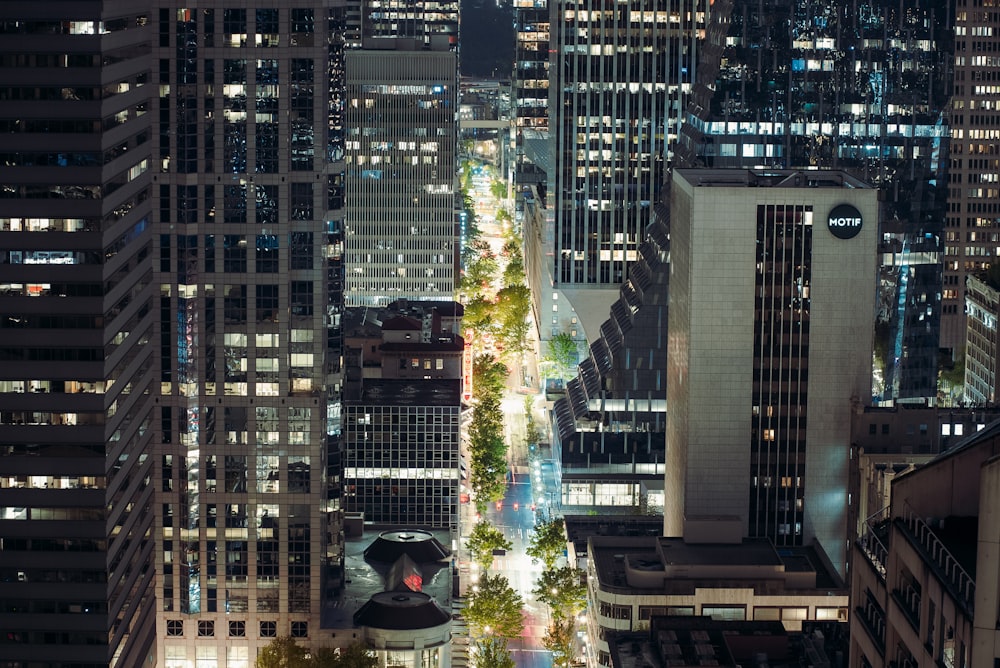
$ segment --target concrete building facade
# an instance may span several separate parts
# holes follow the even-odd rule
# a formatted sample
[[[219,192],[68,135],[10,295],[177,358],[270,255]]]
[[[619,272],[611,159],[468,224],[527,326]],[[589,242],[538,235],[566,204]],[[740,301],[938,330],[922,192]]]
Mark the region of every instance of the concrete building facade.
[[[998,371],[998,356],[1000,352],[1000,344],[997,333],[1000,314],[1000,292],[987,276],[979,277],[970,275],[965,278],[965,308],[966,324],[965,347],[965,378],[962,399],[968,404],[976,406],[991,406],[996,404],[1000,375]]]
[[[871,335],[873,323],[878,202],[875,190],[840,172],[819,172],[675,169],[671,205],[670,316],[668,326],[665,533],[697,542],[767,537],[778,546],[820,544],[843,577],[845,572],[851,411],[870,396]]]
[[[1000,661],[1000,630],[996,621],[1000,604],[1000,518],[996,515],[1000,506],[1000,424],[994,422],[925,465],[895,479],[891,486],[891,505],[882,513],[869,517],[863,536],[854,544],[851,590],[852,600],[850,666],[910,666],[937,665],[988,668]]]

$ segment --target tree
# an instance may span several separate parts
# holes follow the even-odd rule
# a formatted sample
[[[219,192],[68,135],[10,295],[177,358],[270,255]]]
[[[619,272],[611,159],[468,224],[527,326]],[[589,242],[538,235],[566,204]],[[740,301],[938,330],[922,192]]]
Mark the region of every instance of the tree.
[[[491,181],[490,188],[490,192],[495,199],[502,200],[506,198],[507,194],[507,186],[505,182],[496,178],[495,180]]]
[[[515,663],[509,652],[507,639],[494,636],[488,636],[479,640],[474,644],[475,664],[476,668],[515,668]]]
[[[559,332],[548,341],[548,350],[542,361],[552,364],[553,372],[556,376],[565,380],[571,377],[579,360],[579,349],[577,341],[567,332]]]
[[[527,319],[530,309],[530,289],[522,283],[515,285],[507,285],[497,292],[497,319],[500,329],[497,334],[508,352],[523,352],[527,344],[527,335],[529,327]]]
[[[545,603],[550,607],[553,618],[561,618],[574,619],[586,606],[586,587],[582,580],[582,571],[571,566],[567,566],[560,568],[543,571],[532,593],[541,601]]]
[[[284,636],[276,638],[259,651],[255,663],[255,668],[310,668],[310,661],[307,657],[307,651],[298,645],[294,639],[289,636]]]
[[[499,270],[499,261],[487,243],[481,240],[476,240],[467,245],[464,260],[464,271],[461,277],[459,289],[471,298],[487,296],[491,289],[492,282]]]
[[[492,394],[498,398],[502,397],[508,373],[506,366],[492,355],[484,354],[475,357],[473,361],[474,387],[477,397],[483,397],[488,394]]]
[[[542,561],[546,570],[553,570],[556,562],[566,549],[566,539],[564,522],[562,518],[557,518],[535,526],[535,531],[530,540],[526,552],[528,556]]]
[[[336,650],[328,648],[321,648],[313,656],[311,668],[378,668],[379,661],[364,644],[358,642]]]
[[[486,520],[481,520],[473,528],[467,540],[467,547],[475,561],[486,571],[491,567],[493,562],[494,550],[512,550],[512,543],[504,535],[502,531]]]
[[[507,639],[518,637],[523,629],[523,602],[519,594],[511,588],[506,578],[499,574],[493,576],[485,575],[480,579],[478,585],[470,599],[464,613],[472,631],[475,636],[492,635]]]
[[[553,618],[543,639],[543,646],[553,653],[553,666],[557,668],[566,668],[570,664],[573,654],[575,621],[571,619],[561,619]]]

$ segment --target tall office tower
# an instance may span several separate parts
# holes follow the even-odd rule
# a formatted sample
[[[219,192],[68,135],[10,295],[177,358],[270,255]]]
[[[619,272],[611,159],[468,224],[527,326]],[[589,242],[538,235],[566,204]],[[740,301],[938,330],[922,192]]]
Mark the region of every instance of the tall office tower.
[[[535,166],[527,159],[524,142],[528,138],[546,132],[548,127],[549,69],[549,9],[547,0],[514,0],[515,44],[515,57],[512,73],[512,100],[516,150],[514,167],[518,181],[535,182],[544,177],[544,167]],[[534,175],[530,177],[525,172],[529,172]]]
[[[842,578],[845,573],[851,413],[868,398],[875,289],[878,192],[842,172],[814,171],[676,169],[673,173],[671,197],[671,267],[667,375],[667,441],[665,533],[692,542],[737,542],[744,537],[767,537],[779,547],[819,543]]]
[[[395,42],[400,38],[412,41],[411,49],[458,50],[459,0],[347,0],[348,10],[347,18],[348,42],[350,47],[375,48],[400,48]],[[386,45],[379,47],[378,43],[384,41]]]
[[[995,55],[1000,49],[1000,15],[989,2],[958,3],[955,16],[954,81],[950,115],[951,141],[949,159],[948,212],[944,234],[944,255],[941,332],[941,347],[952,352],[953,357],[959,358],[965,341],[965,276],[993,265],[1000,254],[1000,186],[997,181],[1000,169],[1000,108],[997,99],[998,88],[995,81],[1000,71],[1000,59]]]
[[[459,250],[455,205],[459,98],[458,75],[458,3],[454,0],[438,2],[378,2],[366,4],[351,0],[348,7],[347,96],[346,112],[347,142],[345,257],[345,301],[348,306],[384,306],[399,298],[451,301],[457,280]]]
[[[713,4],[713,19],[704,48],[701,69],[677,152],[687,166],[817,168],[846,170],[883,192],[881,292],[877,328],[875,393],[887,402],[936,400],[941,281],[940,240],[946,211],[944,173],[947,162],[948,131],[943,113],[950,94],[951,34],[946,2],[920,0],[903,5],[885,0],[855,6],[834,0],[759,2],[747,0],[721,0]]]
[[[581,322],[589,340],[593,340],[631,266],[637,259],[637,248],[650,221],[651,206],[658,201],[666,167],[686,93],[694,77],[695,44],[706,19],[704,3],[661,0],[652,3],[635,0],[608,6],[586,0],[561,0],[551,4],[549,132],[552,151],[551,170],[547,178],[553,218],[551,232],[546,237],[552,265],[549,285],[531,286],[543,295],[541,312],[553,314],[556,324],[539,323],[543,341],[558,332],[560,311],[567,307],[558,300],[561,291]]]
[[[457,242],[455,200],[458,93],[456,53],[444,51],[349,50],[347,54],[347,211],[345,237],[345,299],[348,306],[384,305],[401,298],[451,301],[457,280]]]
[[[156,533],[158,665],[247,668],[259,647],[288,634],[307,643],[317,639],[322,596],[335,567],[338,535],[336,499],[328,499],[327,460],[328,392],[337,359],[326,365],[328,346],[335,355],[338,347],[337,258],[343,214],[343,9],[337,2],[292,0],[248,9],[223,2],[200,2],[196,8],[172,2],[156,9],[152,61],[159,94],[153,104],[157,242],[153,277],[158,295],[158,391],[155,420]]]
[[[146,665],[154,647],[153,551],[152,408],[155,392],[151,341],[154,316],[150,258],[151,234],[150,63],[149,59],[150,17],[142,3],[88,1],[41,3],[0,3],[0,144],[3,206],[0,215],[0,664],[6,666],[65,666],[96,667]]]

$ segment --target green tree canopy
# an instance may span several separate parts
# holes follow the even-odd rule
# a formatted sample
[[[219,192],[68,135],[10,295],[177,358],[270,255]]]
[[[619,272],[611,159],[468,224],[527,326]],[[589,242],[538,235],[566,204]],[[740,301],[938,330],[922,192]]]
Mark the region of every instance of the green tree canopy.
[[[507,640],[501,637],[493,636],[488,636],[479,640],[474,644],[476,668],[515,668],[515,663],[509,652]]]
[[[294,639],[289,636],[282,636],[275,639],[259,651],[255,663],[255,668],[310,668],[311,661],[307,657],[306,649],[299,646]]]
[[[496,179],[490,182],[490,193],[495,199],[502,200],[506,198],[507,194],[507,185],[503,180]]]
[[[569,666],[573,656],[575,622],[570,619],[554,619],[550,624],[543,639],[543,646],[553,653],[553,667],[558,668],[565,668]]]
[[[560,332],[553,336],[547,344],[547,351],[542,360],[549,364],[553,376],[567,380],[573,376],[579,360],[579,349],[577,341],[567,332]]]
[[[536,525],[535,530],[531,537],[526,552],[530,557],[542,561],[545,570],[553,570],[557,561],[566,549],[567,540],[565,532],[564,522],[562,518],[557,518],[550,521]]]
[[[478,239],[467,245],[464,258],[464,270],[461,276],[459,290],[471,298],[492,296],[492,282],[499,272],[499,261],[486,241]]]
[[[494,550],[512,550],[512,542],[506,538],[501,530],[486,520],[480,520],[473,528],[467,540],[467,547],[473,558],[481,567],[484,572],[492,566],[494,555]]]
[[[478,638],[488,634],[508,639],[518,637],[523,629],[523,602],[519,594],[512,589],[507,579],[501,575],[484,575],[479,581],[477,588],[470,598],[464,614],[472,632]]]
[[[544,570],[537,582],[533,592],[537,599],[547,604],[550,608],[553,618],[564,618],[575,620],[576,616],[585,609],[587,589],[582,579],[583,572],[571,566],[566,566],[558,569]]]
[[[488,354],[475,356],[473,361],[474,389],[477,397],[483,397],[488,394],[496,397],[498,401],[504,390],[508,373],[507,367],[493,356]]]
[[[322,664],[316,657],[314,668],[377,668],[380,664],[379,660],[363,643],[357,642],[342,648],[338,651],[333,652],[333,657],[328,658]],[[333,663],[329,662],[332,658]]]

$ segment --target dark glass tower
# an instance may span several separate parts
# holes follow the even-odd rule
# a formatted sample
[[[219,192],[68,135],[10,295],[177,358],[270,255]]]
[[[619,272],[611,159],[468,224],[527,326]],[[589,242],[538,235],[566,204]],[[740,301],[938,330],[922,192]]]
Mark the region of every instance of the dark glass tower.
[[[159,665],[250,666],[259,647],[288,634],[307,644],[318,639],[321,598],[338,584],[340,558],[340,520],[336,473],[328,479],[328,447],[336,464],[339,429],[339,384],[343,174],[343,9],[334,3],[298,0],[244,8],[231,3],[163,4],[156,10],[153,58],[157,95],[153,103],[157,239],[154,261],[158,324],[154,338],[159,385],[154,424],[157,536]]]
[[[882,192],[881,258],[876,346],[875,394],[888,401],[921,401],[936,397],[940,308],[942,235],[947,191],[943,178],[948,159],[948,130],[944,112],[950,95],[951,15],[946,3],[930,0],[901,4],[883,1],[844,3],[827,0],[813,2],[722,0],[713,5],[713,20],[703,49],[699,75],[677,151],[680,161],[689,166],[815,168],[841,169],[877,187]]]
[[[155,170],[151,138],[150,17],[143,2],[0,3],[0,143],[3,205],[0,214],[0,630],[0,666],[146,666],[154,649],[154,604],[153,404],[156,393],[152,339],[155,329],[151,257],[151,175]]]

